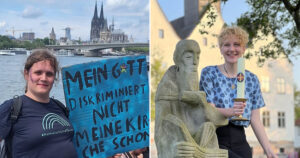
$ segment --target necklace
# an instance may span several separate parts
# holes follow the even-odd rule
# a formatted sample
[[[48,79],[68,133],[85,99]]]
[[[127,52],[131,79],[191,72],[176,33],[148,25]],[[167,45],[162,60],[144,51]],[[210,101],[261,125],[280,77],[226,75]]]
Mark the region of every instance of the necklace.
[[[234,78],[236,77],[231,77],[228,72],[224,63],[223,67],[226,73],[229,78]],[[235,89],[235,83],[232,83],[231,88],[234,89]]]

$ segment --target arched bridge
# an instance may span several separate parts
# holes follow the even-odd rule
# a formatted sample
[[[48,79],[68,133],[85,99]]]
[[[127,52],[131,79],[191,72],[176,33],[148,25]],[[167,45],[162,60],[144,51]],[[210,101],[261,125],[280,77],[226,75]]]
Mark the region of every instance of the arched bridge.
[[[118,48],[135,47],[149,47],[149,43],[99,43],[95,44],[85,44],[67,45],[46,45],[47,48],[57,50],[63,49],[70,50],[78,49],[85,50],[94,51],[111,48]]]

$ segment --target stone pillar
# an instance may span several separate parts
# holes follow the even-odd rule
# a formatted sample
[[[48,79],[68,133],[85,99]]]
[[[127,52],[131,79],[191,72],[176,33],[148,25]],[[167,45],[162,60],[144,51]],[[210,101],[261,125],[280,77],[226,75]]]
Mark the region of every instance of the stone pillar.
[[[197,24],[199,22],[200,14],[200,13],[205,6],[210,2],[213,0],[184,0],[184,26],[187,26]],[[216,7],[216,8],[219,13],[221,13],[221,2],[219,1],[212,4]]]
[[[195,23],[199,21],[199,1],[197,0],[185,0],[184,3],[184,25],[186,26],[195,24],[197,24]]]

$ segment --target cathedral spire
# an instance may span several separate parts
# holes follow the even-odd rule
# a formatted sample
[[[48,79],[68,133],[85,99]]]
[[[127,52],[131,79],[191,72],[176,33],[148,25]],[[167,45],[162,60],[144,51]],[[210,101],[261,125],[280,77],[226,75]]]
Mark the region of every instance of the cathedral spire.
[[[50,34],[49,33],[50,39],[55,40],[56,40],[56,37],[53,26]]]
[[[97,19],[98,17],[97,4],[97,0],[96,0],[94,14],[93,19]]]
[[[112,28],[112,31],[114,31],[114,16],[112,19],[112,26],[111,24]]]
[[[103,21],[104,19],[103,6],[103,0],[102,2],[100,14],[100,20]]]

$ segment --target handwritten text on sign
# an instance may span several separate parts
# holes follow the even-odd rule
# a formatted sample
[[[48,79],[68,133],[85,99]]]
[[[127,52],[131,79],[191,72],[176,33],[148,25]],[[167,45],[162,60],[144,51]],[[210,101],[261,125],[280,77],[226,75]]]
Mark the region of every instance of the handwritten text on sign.
[[[78,156],[83,158],[90,157],[107,157],[119,153],[148,146],[149,138],[149,93],[147,65],[145,56],[130,56],[121,58],[105,59],[100,61],[70,66],[62,69],[63,83],[65,95],[66,103],[70,111],[70,119],[74,128],[74,143],[77,149]]]

